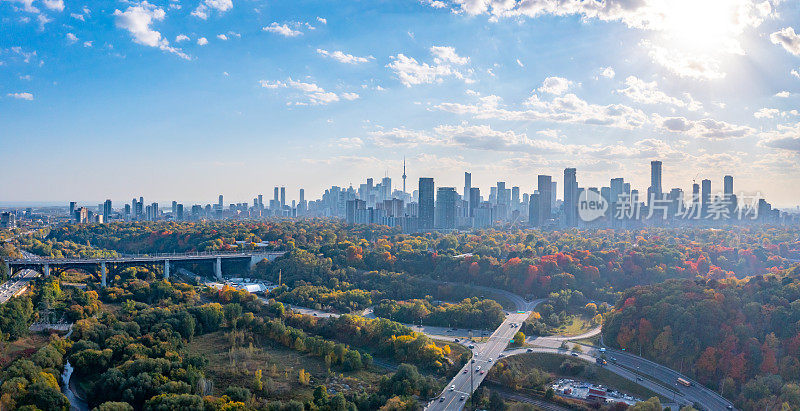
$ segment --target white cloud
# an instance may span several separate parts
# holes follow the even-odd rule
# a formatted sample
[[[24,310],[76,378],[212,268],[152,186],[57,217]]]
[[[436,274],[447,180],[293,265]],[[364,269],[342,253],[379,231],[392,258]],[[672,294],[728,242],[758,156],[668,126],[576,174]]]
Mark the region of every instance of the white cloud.
[[[324,90],[323,88],[314,83],[298,81],[289,78],[286,82],[278,81],[273,82],[265,80],[260,80],[259,83],[263,88],[273,89],[286,88],[297,90],[304,97],[304,101],[296,101],[287,103],[294,105],[325,105],[334,102],[340,101],[340,99],[349,100],[354,100],[359,98],[358,93],[346,92],[338,94]]]
[[[452,47],[441,47],[435,46],[430,48],[430,52],[434,57],[434,64],[422,63],[413,58],[400,53],[395,56],[389,56],[393,60],[386,67],[391,69],[402,83],[408,87],[421,84],[440,83],[447,77],[453,77],[463,80],[467,83],[475,82],[461,71],[453,65],[465,65],[469,60],[469,58],[459,56]]]
[[[76,20],[85,21],[85,19],[84,15],[75,13],[70,13],[70,16]]]
[[[782,91],[775,94],[774,97],[782,98],[786,98],[790,97],[791,93],[788,91]]]
[[[132,35],[133,41],[139,44],[158,48],[162,50],[167,51],[187,60],[192,59],[180,50],[170,46],[168,40],[162,37],[161,33],[153,29],[151,26],[154,22],[161,21],[165,18],[166,14],[164,10],[145,1],[135,5],[129,6],[124,12],[117,9],[113,14],[116,18],[116,26],[126,30]]]
[[[754,113],[754,117],[759,119],[768,118],[766,119],[771,119],[776,117],[780,115],[780,110],[772,108],[762,108],[760,109]]]
[[[279,25],[276,21],[267,26],[263,27],[261,30],[274,33],[279,34],[286,37],[295,37],[303,34],[301,31],[295,30],[291,28],[286,24]]]
[[[705,138],[715,140],[738,138],[746,137],[754,134],[755,130],[748,126],[742,126],[707,118],[699,120],[690,120],[683,117],[669,117],[665,118],[655,115],[654,119],[657,124],[662,130],[677,133],[683,133],[696,138]]]
[[[355,64],[364,63],[374,59],[374,57],[370,55],[365,57],[356,56],[339,51],[329,51],[319,48],[315,51],[319,54],[326,57],[332,58],[342,63],[351,64]]]
[[[759,133],[760,140],[759,143],[760,146],[786,150],[800,153],[800,123],[797,123],[789,125],[778,125],[776,130]]]
[[[208,40],[204,37],[200,37],[197,41],[197,44],[201,46],[204,46],[208,44]]]
[[[63,0],[43,0],[43,3],[48,9],[60,12],[64,10],[65,6]]]
[[[799,79],[800,79],[800,72],[797,71],[799,70],[792,69],[790,72],[791,75]]]
[[[93,46],[93,41],[85,41],[83,44],[84,47],[89,48]]]
[[[480,98],[478,104],[442,103],[433,107],[437,109],[461,115],[469,115],[477,119],[492,119],[510,121],[545,121],[559,123],[570,123],[605,126],[624,129],[633,129],[642,127],[648,120],[648,116],[640,110],[624,105],[619,104],[601,105],[588,103],[571,93],[562,96],[558,96],[549,101],[542,101],[535,93],[525,102],[525,108],[516,110],[504,108],[500,104],[501,98],[494,95],[485,96]]]
[[[175,41],[177,43],[190,40],[191,39],[187,36],[183,34],[178,34],[180,35],[176,36]]]
[[[317,18],[316,16],[316,21],[317,21],[322,24],[327,24],[327,20],[324,18],[318,16]]]
[[[431,53],[434,57],[434,62],[438,65],[446,64],[451,63],[457,65],[463,65],[469,63],[469,57],[462,57],[458,55],[453,47],[445,46],[434,46],[429,49]]]
[[[521,67],[525,67],[523,63],[519,60],[521,59],[516,59],[516,63]]]
[[[692,111],[697,111],[702,109],[702,104],[693,99],[689,93],[685,93],[683,100],[670,96],[658,89],[657,81],[647,82],[634,76],[628,76],[625,81],[626,88],[617,90],[617,92],[627,97],[636,102],[646,104],[666,104],[688,109]]]
[[[233,8],[233,4],[232,0],[204,0],[191,14],[196,17],[205,20],[208,18],[210,13],[215,10],[219,12],[219,13],[223,13]]]
[[[776,32],[774,32],[769,36],[772,43],[777,45],[781,45],[785,50],[794,55],[800,56],[800,34],[796,33],[793,27],[786,27]]]
[[[30,101],[34,100],[34,95],[28,92],[18,92],[16,93],[8,93],[7,96],[17,99],[25,100]]]
[[[602,76],[607,78],[612,79],[615,77],[615,71],[612,67],[608,66],[608,67],[603,68],[600,74]]]
[[[564,78],[555,76],[551,76],[546,78],[543,82],[541,86],[537,89],[539,92],[551,94],[556,95],[563,95],[573,84],[573,82]]]
[[[726,73],[720,71],[719,62],[709,56],[698,53],[686,53],[676,50],[669,49],[655,45],[646,40],[641,40],[640,45],[649,50],[649,55],[654,62],[662,66],[680,77],[685,77],[706,80],[720,79],[725,77]]]
[[[228,37],[224,34],[219,34],[218,33],[217,38],[221,40],[226,41],[228,40]]]
[[[76,35],[72,33],[67,33],[66,36],[68,43],[73,44],[78,41],[78,39]]]

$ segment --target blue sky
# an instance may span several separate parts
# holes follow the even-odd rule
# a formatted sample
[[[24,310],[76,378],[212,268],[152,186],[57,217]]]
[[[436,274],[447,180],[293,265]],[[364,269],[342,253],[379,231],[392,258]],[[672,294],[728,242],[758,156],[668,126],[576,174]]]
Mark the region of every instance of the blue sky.
[[[291,199],[302,186],[312,199],[332,184],[343,186],[388,173],[399,187],[403,156],[407,157],[410,190],[419,176],[434,176],[438,185],[462,186],[463,170],[473,171],[473,183],[485,188],[501,180],[531,193],[537,174],[551,174],[560,183],[564,167],[577,167],[580,186],[601,186],[619,175],[646,191],[650,159],[664,160],[664,186],[689,189],[693,178],[711,178],[718,190],[724,173],[736,176],[736,191],[762,192],[777,206],[796,206],[800,199],[800,97],[800,8],[797,1],[707,0],[533,1],[529,0],[265,1],[247,0],[137,1],[0,0],[0,138],[6,170],[12,170],[0,188],[0,201],[75,200],[97,201],[108,197],[119,203],[140,195],[155,201],[211,202],[220,191],[231,201],[248,201],[261,192],[269,197],[273,185],[285,185]]]

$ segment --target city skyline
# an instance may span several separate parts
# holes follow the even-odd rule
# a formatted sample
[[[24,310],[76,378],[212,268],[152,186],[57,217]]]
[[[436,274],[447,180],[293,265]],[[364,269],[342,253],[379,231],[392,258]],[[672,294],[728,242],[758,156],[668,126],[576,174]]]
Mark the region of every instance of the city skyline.
[[[135,191],[166,202],[175,197],[199,201],[220,192],[243,199],[276,183],[320,193],[324,188],[387,172],[399,182],[405,156],[409,181],[429,174],[448,186],[461,187],[459,172],[475,172],[475,186],[488,186],[500,175],[511,185],[525,186],[539,174],[559,176],[565,167],[578,167],[588,184],[601,186],[608,175],[626,175],[638,187],[648,184],[648,173],[640,173],[654,157],[672,164],[664,170],[664,182],[690,181],[699,174],[716,181],[726,174],[736,174],[738,188],[762,192],[780,207],[795,207],[800,201],[792,188],[800,185],[800,41],[797,2],[737,0],[700,2],[647,0],[621,8],[613,0],[590,7],[584,2],[561,8],[517,2],[414,1],[369,3],[153,1],[110,3],[30,0],[0,2],[4,44],[0,46],[0,124],[6,168],[22,171],[3,183],[1,202],[123,199]]]

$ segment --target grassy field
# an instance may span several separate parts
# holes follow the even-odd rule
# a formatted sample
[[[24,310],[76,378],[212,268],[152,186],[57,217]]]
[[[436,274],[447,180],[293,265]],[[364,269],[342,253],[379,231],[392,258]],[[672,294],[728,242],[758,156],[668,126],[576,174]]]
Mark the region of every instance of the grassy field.
[[[566,336],[573,336],[582,334],[588,331],[592,328],[589,319],[585,318],[582,316],[573,315],[568,323],[556,329],[556,334]]]
[[[597,384],[601,384],[619,391],[632,395],[641,399],[647,399],[658,395],[650,390],[609,371],[603,367],[579,359],[571,358],[575,361],[583,361],[586,365],[586,369],[581,375],[565,375],[560,372],[560,365],[569,357],[553,354],[549,354],[537,353],[535,354],[523,354],[510,357],[501,361],[512,363],[513,362],[519,363],[526,369],[535,367],[553,374],[557,378],[571,378]],[[668,399],[661,398],[662,402]]]
[[[324,384],[329,390],[340,391],[372,391],[383,373],[377,366],[374,370],[342,373],[335,365],[329,373],[321,359],[280,346],[268,343],[258,346],[248,344],[237,344],[237,348],[232,348],[230,336],[222,331],[196,337],[189,345],[188,351],[204,356],[210,362],[205,370],[207,376],[213,383],[212,394],[221,395],[227,387],[233,385],[248,388],[254,391],[254,373],[261,368],[264,387],[264,395],[284,400],[293,399],[303,400],[311,398],[314,385]],[[311,373],[311,380],[308,385],[299,383],[299,370]]]
[[[49,336],[44,334],[32,334],[18,339],[12,342],[6,342],[0,341],[0,368],[4,368],[14,360],[22,356],[28,356],[32,354],[37,350],[47,344],[49,340]]]

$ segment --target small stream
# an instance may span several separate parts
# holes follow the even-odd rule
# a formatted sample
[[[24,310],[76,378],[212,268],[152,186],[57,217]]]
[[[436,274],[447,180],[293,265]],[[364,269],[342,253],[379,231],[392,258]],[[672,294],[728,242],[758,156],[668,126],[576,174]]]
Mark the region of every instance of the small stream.
[[[63,390],[64,393],[70,403],[70,411],[88,411],[88,406],[87,402],[76,395],[71,386],[71,376],[74,370],[74,369],[68,360],[64,367],[64,370],[61,376],[64,385]]]

